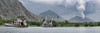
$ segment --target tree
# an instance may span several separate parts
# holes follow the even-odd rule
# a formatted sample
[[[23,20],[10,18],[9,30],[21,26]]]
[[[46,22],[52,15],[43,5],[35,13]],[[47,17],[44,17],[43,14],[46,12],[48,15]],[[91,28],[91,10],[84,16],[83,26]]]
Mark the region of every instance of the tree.
[[[2,25],[4,23],[3,20],[0,20],[0,25]]]
[[[86,23],[85,21],[84,26],[87,27],[88,25],[87,21]]]
[[[78,23],[74,25],[76,26],[74,27],[79,27],[79,23]]]
[[[69,21],[65,20],[65,22],[67,25]]]
[[[8,20],[5,20],[3,21],[7,23],[15,21],[15,19],[6,19]]]
[[[100,26],[100,22],[98,22],[98,26]]]
[[[2,17],[0,15],[0,20],[2,20]]]
[[[56,27],[57,27],[57,22],[53,20],[53,26]]]
[[[19,16],[16,18],[25,18],[25,16]]]

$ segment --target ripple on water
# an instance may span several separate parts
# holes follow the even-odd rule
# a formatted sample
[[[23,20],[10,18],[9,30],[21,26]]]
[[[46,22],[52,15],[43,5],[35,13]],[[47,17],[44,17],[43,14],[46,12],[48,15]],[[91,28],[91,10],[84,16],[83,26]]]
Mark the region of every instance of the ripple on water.
[[[0,33],[100,33],[99,29],[100,31],[100,27],[52,27],[54,28],[48,27],[34,27],[22,28],[10,27],[0,27]]]

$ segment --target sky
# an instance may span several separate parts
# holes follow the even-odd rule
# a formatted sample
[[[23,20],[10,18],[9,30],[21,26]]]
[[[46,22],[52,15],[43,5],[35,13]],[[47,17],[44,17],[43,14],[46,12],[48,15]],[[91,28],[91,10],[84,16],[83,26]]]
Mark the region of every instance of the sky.
[[[33,13],[34,14],[39,15],[39,14],[48,10],[52,10],[54,12],[58,14],[65,19],[69,20],[71,18],[77,16],[82,16],[80,17],[84,16],[88,18],[92,19],[96,21],[100,21],[100,0],[19,0],[21,3],[22,1],[22,3],[26,8],[27,9]]]

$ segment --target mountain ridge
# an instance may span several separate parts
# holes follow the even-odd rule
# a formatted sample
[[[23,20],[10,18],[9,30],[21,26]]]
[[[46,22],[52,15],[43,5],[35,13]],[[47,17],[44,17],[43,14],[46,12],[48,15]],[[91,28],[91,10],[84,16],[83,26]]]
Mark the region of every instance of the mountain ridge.
[[[32,21],[40,21],[42,19],[40,17],[30,12],[23,6],[21,2],[18,1],[20,0],[0,0],[0,16],[4,19],[16,19],[18,15],[19,16],[22,15],[20,16],[25,16],[27,20]]]
[[[65,20],[63,18],[51,10],[47,10],[47,11],[40,13],[40,16],[43,18],[47,17],[48,19],[52,19],[52,18],[56,20]]]

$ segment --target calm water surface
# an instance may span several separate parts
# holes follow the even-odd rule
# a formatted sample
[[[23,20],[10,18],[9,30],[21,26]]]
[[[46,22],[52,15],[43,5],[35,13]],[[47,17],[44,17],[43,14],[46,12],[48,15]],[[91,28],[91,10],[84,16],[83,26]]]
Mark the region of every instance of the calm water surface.
[[[0,27],[0,33],[100,33],[100,27],[55,27],[51,28],[47,27],[48,28],[38,27],[34,27],[22,28],[9,27]]]

